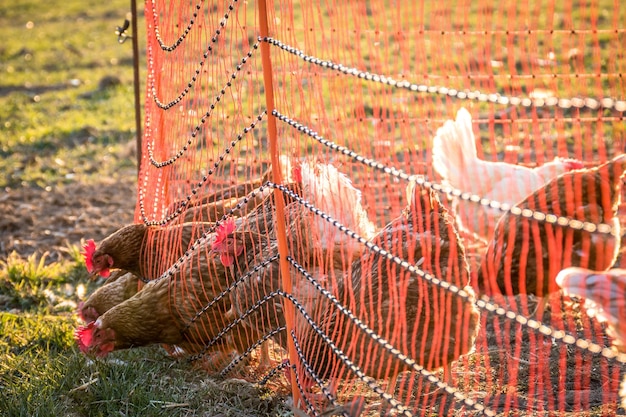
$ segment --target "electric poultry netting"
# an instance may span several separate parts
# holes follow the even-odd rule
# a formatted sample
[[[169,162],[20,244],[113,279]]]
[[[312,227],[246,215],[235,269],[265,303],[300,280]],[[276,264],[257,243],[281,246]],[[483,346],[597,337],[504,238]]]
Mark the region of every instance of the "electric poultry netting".
[[[166,2],[155,0],[146,2],[148,68],[145,125],[136,222],[146,226],[137,272],[146,283],[135,297],[149,290],[167,298],[172,334],[151,340],[222,376],[241,376],[294,393],[299,408],[315,416],[333,407],[347,415],[393,412],[403,415],[527,414],[616,413],[624,358],[611,345],[621,338],[558,287],[556,277],[565,267],[578,266],[598,271],[626,265],[620,251],[619,219],[626,222],[621,187],[626,168],[624,119],[626,6],[606,0],[574,5],[567,2],[359,2],[262,2]]]

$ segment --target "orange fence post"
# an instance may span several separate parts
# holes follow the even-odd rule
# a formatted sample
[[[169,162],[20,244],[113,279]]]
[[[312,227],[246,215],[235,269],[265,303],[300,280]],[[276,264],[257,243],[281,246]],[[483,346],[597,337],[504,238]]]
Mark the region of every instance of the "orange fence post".
[[[274,183],[278,184],[282,183],[282,176],[279,164],[279,152],[277,140],[277,130],[276,119],[271,113],[274,107],[272,68],[270,53],[270,45],[263,41],[260,46],[261,52],[266,102],[268,117],[268,131],[272,168],[272,176]],[[274,194],[276,209],[276,223],[277,229],[276,233],[280,258],[280,267],[283,290],[287,293],[292,293],[292,283],[290,277],[290,267],[287,259],[288,251],[284,210],[284,200],[281,190],[274,189]],[[287,301],[284,306],[289,356],[291,363],[297,356],[294,343],[289,335],[294,327],[295,310],[293,305]],[[269,33],[266,0],[259,0],[259,7],[260,31],[262,37],[268,37]],[[291,367],[292,379],[292,392],[294,405],[299,405],[300,393],[296,381],[295,372]]]

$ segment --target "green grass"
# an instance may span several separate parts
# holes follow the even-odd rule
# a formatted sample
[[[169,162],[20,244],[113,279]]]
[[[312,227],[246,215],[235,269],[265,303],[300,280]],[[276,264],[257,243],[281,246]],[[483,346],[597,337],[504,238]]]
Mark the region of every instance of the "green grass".
[[[76,352],[72,335],[76,321],[70,316],[47,315],[42,313],[22,314],[0,313],[0,401],[0,410],[3,416],[111,416],[120,414],[130,416],[257,416],[278,415],[285,412],[275,396],[242,380],[214,381],[201,371],[193,369],[187,363],[175,361],[158,348],[121,352],[105,360],[88,358]]]
[[[77,367],[73,364],[82,359],[73,352],[72,332],[75,324],[71,317],[53,316],[42,314],[15,314],[3,312],[0,316],[0,356],[2,360],[0,366],[0,410],[9,416],[62,415],[68,412],[67,401],[62,397],[72,388],[72,380],[75,376],[71,370]]]
[[[85,284],[80,283],[87,275],[83,264],[75,261],[60,261],[46,265],[46,254],[38,257],[36,253],[23,260],[17,253],[13,253],[4,261],[0,261],[0,305],[5,310],[11,310],[16,309],[22,311],[40,310],[48,312],[72,309],[76,307],[76,294],[81,292],[76,289],[82,287],[84,292]]]
[[[2,80],[0,89],[0,187],[39,186],[76,181],[93,181],[102,175],[114,177],[137,166],[132,158],[120,158],[127,143],[133,139],[135,130],[132,73],[132,50],[130,41],[120,45],[115,34],[115,27],[122,24],[128,10],[128,3],[119,1],[103,2],[87,6],[84,2],[76,1],[43,3],[32,0],[20,2],[3,2],[0,7],[0,36],[4,40],[0,50],[0,72]]]

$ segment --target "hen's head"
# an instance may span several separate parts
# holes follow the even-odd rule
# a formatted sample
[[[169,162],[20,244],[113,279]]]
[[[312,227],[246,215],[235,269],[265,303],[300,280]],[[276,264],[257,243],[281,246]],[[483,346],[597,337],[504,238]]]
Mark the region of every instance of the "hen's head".
[[[116,337],[114,329],[108,328],[102,328],[102,324],[100,320],[94,321],[85,326],[81,326],[76,330],[74,335],[80,350],[86,354],[94,354],[99,357],[103,357],[114,350]]]
[[[584,165],[581,161],[574,159],[557,157],[552,161],[548,162],[534,169],[546,182],[553,178],[570,171],[575,170],[583,169]]]
[[[110,276],[110,269],[114,263],[113,258],[109,254],[101,253],[97,250],[95,242],[89,239],[83,247],[84,251],[83,254],[88,272],[93,275],[99,275],[106,278]]]
[[[96,309],[92,306],[86,305],[82,301],[78,306],[78,314],[84,322],[89,323],[95,321],[100,315]]]
[[[571,159],[567,158],[569,159],[562,159],[563,166],[564,166],[566,171],[577,170],[582,169],[584,168],[584,164],[580,161],[575,159]]]
[[[231,266],[234,262],[235,258],[239,256],[243,251],[243,245],[237,244],[236,240],[232,235],[236,227],[235,222],[231,217],[219,225],[216,230],[216,236],[211,248],[215,252],[219,254],[220,260],[224,266]]]

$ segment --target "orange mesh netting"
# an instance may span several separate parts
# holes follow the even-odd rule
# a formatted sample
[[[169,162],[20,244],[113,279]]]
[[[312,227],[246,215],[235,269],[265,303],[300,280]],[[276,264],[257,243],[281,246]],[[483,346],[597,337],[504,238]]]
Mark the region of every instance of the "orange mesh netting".
[[[566,266],[581,266],[595,271],[626,264],[620,253],[619,221],[626,220],[621,202],[624,158],[594,169],[625,152],[626,6],[617,1],[566,2],[412,1],[168,1],[146,1],[148,75],[145,123],[136,222],[151,225],[140,260],[152,278],[169,280],[170,309],[187,341],[180,348],[193,360],[226,376],[236,374],[291,390],[299,408],[314,416],[333,408],[348,415],[388,412],[404,415],[500,414],[605,415],[616,413],[623,358],[610,348],[615,337],[577,301],[562,294],[554,278]]]

